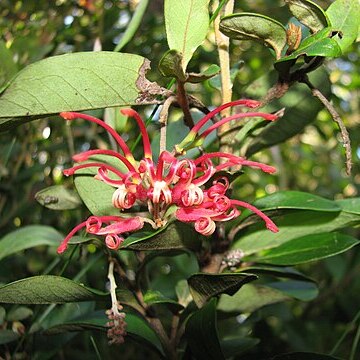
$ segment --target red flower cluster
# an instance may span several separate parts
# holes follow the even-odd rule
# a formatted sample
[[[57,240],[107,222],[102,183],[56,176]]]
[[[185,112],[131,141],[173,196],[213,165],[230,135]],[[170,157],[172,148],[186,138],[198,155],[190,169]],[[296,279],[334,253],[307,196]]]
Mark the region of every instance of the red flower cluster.
[[[157,164],[153,160],[150,142],[144,123],[137,112],[131,109],[125,109],[121,112],[135,119],[139,127],[142,137],[144,152],[144,157],[138,163],[134,158],[129,148],[119,134],[111,127],[101,120],[85,114],[70,112],[64,112],[60,114],[64,119],[69,120],[80,118],[100,125],[112,136],[119,146],[122,153],[110,150],[91,150],[75,155],[72,159],[79,164],[63,171],[65,175],[69,176],[84,168],[97,168],[97,173],[95,178],[113,187],[112,205],[120,211],[128,210],[137,205],[145,205],[148,209],[149,217],[132,216],[130,212],[125,216],[91,216],[84,222],[75,227],[62,242],[58,249],[58,253],[64,252],[71,237],[83,227],[88,233],[105,236],[105,243],[111,249],[118,249],[123,241],[122,234],[140,230],[146,221],[155,229],[162,227],[172,218],[185,222],[194,223],[195,230],[201,234],[208,236],[215,232],[216,222],[232,220],[240,214],[238,207],[248,208],[263,219],[268,229],[274,232],[278,231],[276,225],[261,211],[249,204],[238,200],[231,199],[226,195],[229,185],[227,177],[215,177],[218,172],[236,165],[247,166],[258,168],[267,173],[273,173],[275,168],[261,163],[250,161],[236,155],[220,152],[206,153],[195,159],[189,159],[177,155],[183,155],[184,151],[190,147],[202,143],[205,137],[224,123],[235,119],[249,117],[260,117],[271,121],[276,119],[275,115],[258,112],[239,113],[222,119],[199,134],[202,127],[215,115],[227,107],[241,105],[251,108],[259,106],[258,101],[248,100],[238,100],[218,107],[203,118],[193,127],[186,138],[176,147],[176,151],[172,153],[165,151],[160,153]],[[105,155],[117,159],[127,170],[126,172],[102,162],[92,162],[91,158],[97,155]],[[225,159],[221,164],[214,163],[215,159]],[[169,211],[172,206],[176,206],[175,212]],[[207,186],[211,178],[215,178],[210,186]]]

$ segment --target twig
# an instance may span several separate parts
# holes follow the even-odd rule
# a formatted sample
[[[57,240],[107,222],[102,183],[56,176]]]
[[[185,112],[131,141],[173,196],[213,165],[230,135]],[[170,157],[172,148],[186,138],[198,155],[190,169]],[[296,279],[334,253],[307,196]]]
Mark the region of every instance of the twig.
[[[170,105],[177,101],[177,98],[174,96],[169,96],[171,97],[167,98],[163,105],[162,109],[160,113],[159,120],[161,128],[160,129],[160,150],[159,148],[160,153],[166,150],[166,128],[169,111]]]
[[[306,76],[301,81],[306,84],[311,90],[314,97],[318,98],[325,107],[329,112],[333,119],[339,127],[345,150],[345,154],[346,160],[345,159],[346,168],[346,172],[349,177],[351,175],[352,163],[352,159],[351,144],[349,134],[340,116],[336,110],[327,98],[322,94],[320,90],[314,87]]]
[[[184,113],[184,122],[191,130],[194,125],[194,120],[193,122],[192,116],[190,112],[188,99],[186,93],[184,85],[184,83],[178,80],[177,85],[177,100]]]

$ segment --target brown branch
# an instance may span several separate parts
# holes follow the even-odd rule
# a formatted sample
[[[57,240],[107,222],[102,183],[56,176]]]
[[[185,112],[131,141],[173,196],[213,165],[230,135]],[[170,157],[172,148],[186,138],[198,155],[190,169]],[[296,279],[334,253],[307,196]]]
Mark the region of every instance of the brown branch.
[[[328,111],[333,119],[339,127],[345,150],[345,154],[346,160],[345,159],[346,168],[346,172],[349,177],[351,175],[352,163],[352,157],[351,144],[349,134],[340,116],[336,110],[330,102],[321,92],[321,91],[313,86],[307,77],[303,77],[302,82],[305,83],[310,89],[314,97],[318,98]]]
[[[177,85],[177,99],[179,104],[183,111],[184,115],[184,119],[185,123],[191,130],[194,125],[194,122],[192,116],[190,112],[188,99],[186,93],[184,85],[184,83],[178,80]]]

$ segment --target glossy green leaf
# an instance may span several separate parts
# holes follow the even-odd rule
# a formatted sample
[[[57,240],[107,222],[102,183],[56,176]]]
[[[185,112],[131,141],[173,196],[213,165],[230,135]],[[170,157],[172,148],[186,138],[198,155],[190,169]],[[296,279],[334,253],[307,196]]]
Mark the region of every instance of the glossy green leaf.
[[[172,49],[167,51],[160,60],[159,65],[159,70],[162,75],[166,77],[173,77],[185,83],[186,77],[183,67],[182,69],[183,58],[182,54],[176,50]]]
[[[98,330],[105,331],[107,330],[106,323],[109,321],[105,314],[105,311],[97,311],[90,314],[86,314],[73,320],[60,324],[55,325],[51,327],[44,332],[47,335],[57,335],[66,332],[90,330]],[[159,339],[155,332],[148,324],[148,323],[138,316],[131,313],[126,313],[125,320],[127,324],[126,330],[129,337],[133,338],[141,343],[146,345],[163,355],[163,350]]]
[[[157,291],[152,291],[150,290],[145,293],[144,298],[144,302],[149,305],[163,305],[169,308],[169,310],[175,313],[177,313],[185,308],[180,304],[174,300],[168,298],[164,296],[159,292]]]
[[[337,212],[341,210],[341,207],[334,201],[312,194],[304,192],[296,191],[280,191],[275,193],[256,200],[253,204],[255,206],[263,211],[278,210],[285,209],[289,209],[308,210],[330,212]],[[238,220],[243,220],[253,213],[246,209],[242,213]]]
[[[263,250],[277,247],[294,239],[308,235],[317,234],[339,230],[347,226],[352,226],[356,224],[360,224],[360,216],[356,214],[345,212],[328,212],[295,210],[276,217],[271,217],[280,229],[278,233],[273,233],[266,229],[262,222],[255,225],[250,226],[239,232],[233,244],[232,248],[241,249],[247,255],[253,254]]]
[[[200,248],[201,244],[201,236],[189,225],[178,222],[170,224],[166,229],[161,229],[155,232],[153,231],[143,231],[131,234],[123,243],[121,249],[141,250],[160,250],[191,249],[196,250]]]
[[[263,15],[251,13],[244,13],[246,12],[229,15],[222,18],[220,24],[220,30],[227,36],[234,39],[243,40],[254,40],[272,48],[275,52],[277,60],[281,57],[281,53],[286,44],[286,30],[282,24],[271,18]]]
[[[62,185],[55,185],[46,188],[40,191],[35,194],[35,199],[42,205],[50,209],[57,210],[67,210],[74,209],[78,207],[82,204],[81,200],[78,195],[74,190],[69,189]]]
[[[305,360],[303,359],[310,360],[341,360],[340,358],[334,357],[326,354],[322,354],[309,352],[295,352],[291,353],[281,354],[270,359],[273,360]]]
[[[215,296],[220,295],[224,293],[232,295],[240,289],[244,285],[248,283],[257,279],[257,275],[241,273],[221,274],[213,274],[199,273],[191,276],[188,280],[190,291],[195,303],[198,307],[202,307],[208,300]]]
[[[119,209],[116,209],[112,204],[112,198],[115,188],[101,181],[94,178],[97,173],[98,168],[86,168],[76,172],[74,181],[78,194],[92,214],[96,216],[115,215],[119,215]],[[91,159],[96,162],[103,162],[116,168],[126,173],[129,170],[118,160],[108,156],[93,156]]]
[[[205,40],[209,25],[209,12],[208,8],[209,0],[183,0],[181,1],[165,0],[164,5],[165,24],[168,44],[170,49],[174,49],[183,55],[182,67],[185,72],[188,63],[197,47]]]
[[[349,249],[358,244],[360,241],[351,236],[334,232],[336,233],[328,233],[309,235],[303,237],[297,238],[283,244],[278,247],[265,251],[254,258],[254,261],[278,265],[294,265],[322,259],[328,257],[336,255]]]
[[[54,246],[58,246],[63,238],[61,234],[51,227],[47,226],[39,225],[29,225],[9,233],[0,240],[0,260],[8,256],[12,255],[16,253],[36,246],[45,245]]]
[[[222,295],[219,300],[218,306],[218,310],[225,312],[250,313],[264,306],[279,302],[285,301],[290,299],[290,296],[286,295],[280,291],[263,285],[247,284],[232,296]]]
[[[291,12],[301,23],[308,27],[311,31],[315,33],[319,31],[325,27],[327,27],[331,25],[329,20],[324,10],[314,2],[307,0],[285,0],[285,3],[288,5]]]
[[[129,43],[135,34],[139,27],[146,11],[149,1],[150,0],[141,0],[138,4],[134,13],[129,23],[126,28],[125,32],[122,34],[120,42],[117,45],[114,50],[115,51],[121,51],[121,50],[125,45]]]
[[[350,198],[346,199],[336,200],[336,203],[340,206],[343,211],[352,213],[360,215],[360,199],[359,197],[357,198]]]
[[[0,287],[0,303],[25,304],[39,304],[64,303],[91,300],[100,295],[104,295],[105,294],[96,290],[88,288],[76,282],[64,277],[49,275],[41,275],[23,279],[4,285]]]
[[[199,83],[209,79],[215,76],[220,73],[220,68],[218,65],[214,64],[211,64],[207,69],[200,73],[188,73],[187,80],[185,81],[192,83]]]
[[[357,0],[335,0],[329,7],[326,12],[331,22],[333,30],[341,32],[333,38],[338,44],[342,51],[343,52],[357,39],[360,27],[360,2]]]
[[[3,345],[14,341],[19,339],[20,335],[18,333],[11,331],[13,330],[9,330],[3,329],[5,330],[0,330],[0,345]]]
[[[196,359],[219,360],[225,359],[225,358],[222,352],[218,336],[217,329],[216,307],[217,303],[216,299],[211,299],[206,305],[199,310],[194,312],[187,321],[185,331],[185,335],[192,353]]]
[[[263,149],[282,142],[303,131],[306,126],[314,121],[319,111],[323,109],[322,105],[318,100],[311,96],[310,90],[302,84],[295,84],[290,89],[281,99],[273,101],[270,106],[265,107],[263,111],[270,112],[277,111],[285,107],[285,112],[284,116],[276,121],[269,124],[258,134],[250,144],[246,153],[248,157]],[[266,92],[276,80],[274,75],[270,74],[264,76],[250,86],[246,91],[246,95],[252,98],[260,98],[265,96]],[[319,69],[309,74],[309,79],[314,86],[322,89],[323,96],[330,96],[331,90],[328,74],[323,69]]]
[[[10,50],[6,47],[4,42],[0,40],[0,94],[4,88],[8,85],[7,84],[16,73],[17,71],[17,67],[13,59],[13,56]]]
[[[11,120],[8,118],[24,121],[44,115],[56,114],[65,111],[75,111],[110,107],[141,103],[149,100],[145,91],[149,90],[149,83],[144,74],[149,67],[149,61],[139,55],[110,52],[80,52],[51,57],[28,66],[17,74],[0,97],[0,121],[3,125]],[[153,84],[153,95],[161,88]]]
[[[314,299],[318,296],[319,291],[316,283],[307,281],[288,280],[286,281],[281,281],[270,283],[265,284],[274,289],[278,290],[291,297],[303,301],[310,301]]]

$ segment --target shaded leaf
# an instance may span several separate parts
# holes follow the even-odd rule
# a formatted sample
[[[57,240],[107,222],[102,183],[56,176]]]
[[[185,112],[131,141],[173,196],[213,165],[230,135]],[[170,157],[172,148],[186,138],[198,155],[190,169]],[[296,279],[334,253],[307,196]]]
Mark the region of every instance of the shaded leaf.
[[[24,120],[30,120],[43,115],[57,114],[63,111],[76,111],[125,105],[136,104],[146,82],[144,74],[149,65],[146,59],[138,55],[110,52],[82,52],[51,57],[28,66],[17,74],[0,97],[0,118],[20,118]]]
[[[286,30],[282,24],[271,18],[263,15],[251,13],[244,13],[246,12],[229,15],[222,18],[220,24],[220,31],[230,38],[241,40],[254,40],[272,48],[275,52],[277,60],[281,57],[281,53],[286,44]]]
[[[61,234],[51,227],[47,226],[39,225],[32,225],[28,226],[25,226],[19,229],[9,233],[0,240],[0,260],[8,256],[12,255],[16,253],[36,246],[45,245],[54,246],[58,246],[63,237]]]
[[[11,331],[13,330],[8,330],[4,329],[6,330],[0,330],[0,345],[6,344],[19,339],[20,335],[18,333]]]
[[[222,295],[219,300],[218,309],[225,312],[250,313],[266,305],[267,305],[291,299],[288,295],[286,295],[280,291],[263,285],[258,285],[246,284],[236,293],[232,296]]]
[[[64,303],[91,300],[100,295],[106,295],[94,289],[90,289],[76,282],[64,277],[49,275],[41,275],[23,279],[4,285],[0,287],[0,303],[25,304],[39,304]]]
[[[326,14],[322,8],[315,3],[311,1],[307,0],[285,0],[285,3],[288,5],[291,12],[299,21],[315,33],[326,27],[330,26],[331,24]]]
[[[122,48],[132,39],[140,25],[148,5],[149,0],[141,0],[138,4],[134,13],[129,23],[126,28],[125,32],[122,34],[120,42],[117,45],[114,50],[115,51],[121,51]]]
[[[7,321],[21,321],[33,315],[33,311],[29,308],[27,307],[21,306],[12,309],[7,313],[6,318]]]
[[[161,229],[157,231],[142,231],[131,234],[122,244],[121,249],[142,250],[161,250],[184,249],[190,249],[197,250],[201,245],[201,236],[189,225],[179,222],[171,223],[171,224],[164,229]]]
[[[360,19],[359,15],[360,11],[360,4],[358,0],[337,0],[330,4],[330,5],[326,12],[326,13],[330,20],[333,30],[341,32],[333,38],[337,42],[343,53],[357,38],[360,26]]]
[[[220,360],[225,358],[222,352],[218,336],[217,329],[216,309],[217,299],[211,299],[206,305],[199,310],[195,311],[190,317],[187,322],[185,330],[185,335],[192,353],[196,359]]]
[[[225,293],[229,295],[232,295],[240,289],[244,285],[248,283],[257,279],[257,275],[241,273],[219,274],[213,274],[199,273],[191,276],[188,281],[190,292],[197,306],[201,307],[211,298]]]
[[[278,233],[273,233],[269,231],[260,223],[248,227],[239,233],[240,236],[234,241],[232,248],[241,249],[247,255],[253,254],[263,250],[273,248],[297,238],[309,235],[324,233],[338,230],[347,226],[352,226],[360,223],[360,215],[344,212],[319,212],[297,210],[272,218],[280,229]]]
[[[187,80],[185,81],[192,83],[199,83],[209,79],[215,76],[220,73],[220,68],[218,65],[214,64],[211,64],[207,69],[200,73],[188,73]]]
[[[286,281],[280,281],[266,284],[267,286],[280,291],[286,295],[299,300],[304,301],[310,301],[317,297],[319,292],[318,288],[316,283],[307,281],[288,280]]]
[[[309,235],[294,239],[279,246],[257,255],[254,261],[267,263],[277,265],[294,265],[322,259],[328,257],[336,255],[349,249],[358,244],[360,241],[351,236],[334,232],[336,233],[328,233]]]
[[[81,200],[78,195],[74,190],[68,189],[62,185],[55,185],[46,188],[40,191],[35,194],[35,199],[42,205],[50,209],[57,210],[67,210],[74,209],[78,207],[82,204]]]
[[[203,42],[207,34],[209,23],[209,12],[208,8],[209,0],[183,0],[181,1],[165,0],[164,5],[165,24],[168,44],[170,49],[174,49],[183,55],[182,67],[185,72],[188,63],[197,47]]]
[[[223,351],[224,355],[226,359],[233,357],[233,356],[241,354],[245,352],[258,344],[260,341],[259,339],[247,337],[242,337],[234,338],[236,337],[232,338],[228,338],[221,340],[221,347]]]
[[[266,125],[266,127],[252,141],[249,146],[246,153],[248,157],[263,149],[282,142],[303,131],[306,126],[314,121],[318,112],[324,108],[319,101],[311,96],[310,90],[301,84],[295,84],[291,88],[281,99],[273,101],[271,105],[264,108],[264,111],[270,112],[277,111],[282,108],[286,108],[284,116],[276,121]],[[249,87],[246,91],[247,96],[258,98],[266,95],[266,88],[270,88],[274,81],[273,75],[269,74],[263,77]],[[331,89],[328,75],[323,69],[319,69],[309,74],[309,78],[314,87],[321,88],[324,96],[329,96]]]
[[[1,306],[0,307],[0,326],[4,323],[6,314],[6,310]]]
[[[144,302],[149,305],[164,305],[169,308],[169,310],[173,312],[173,313],[177,313],[185,308],[180,304],[174,300],[173,300],[162,295],[159,291],[154,291],[150,290],[145,293],[144,298]]]
[[[94,330],[107,331],[106,323],[109,321],[104,311],[97,311],[80,317],[79,317],[71,321],[56,325],[51,327],[43,333],[47,335],[57,335],[66,332],[90,330]],[[127,324],[126,331],[127,331],[127,335],[136,340],[141,344],[145,344],[159,353],[163,355],[162,347],[158,337],[154,331],[145,320],[134,314],[130,313],[126,313],[125,320]]]
[[[281,354],[270,359],[273,360],[305,360],[303,359],[310,360],[341,360],[340,358],[334,357],[329,355],[316,353],[308,352],[295,352],[291,353]]]
[[[183,59],[183,55],[176,50],[172,49],[167,51],[160,60],[159,65],[159,70],[162,75],[166,77],[174,77],[180,81],[185,82],[186,76],[182,67]]]

